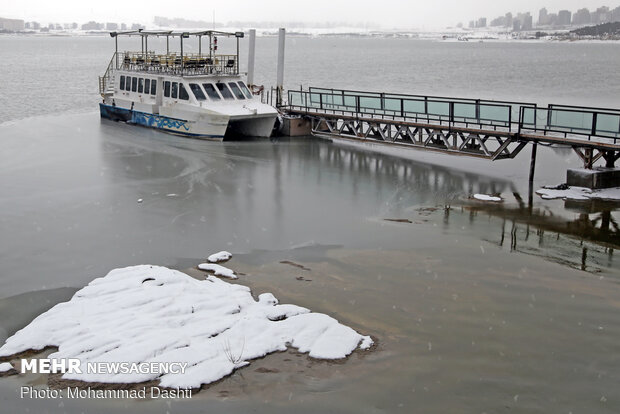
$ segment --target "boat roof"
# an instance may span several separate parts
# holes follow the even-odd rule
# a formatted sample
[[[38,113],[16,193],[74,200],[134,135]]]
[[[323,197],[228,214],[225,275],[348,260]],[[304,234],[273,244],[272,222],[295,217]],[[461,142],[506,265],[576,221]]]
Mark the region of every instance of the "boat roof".
[[[244,38],[244,32],[228,32],[213,30],[187,31],[161,30],[149,30],[137,29],[139,30],[123,31],[114,31],[110,32],[110,37],[125,36],[159,36],[190,38],[190,36],[202,37],[200,36],[212,36],[210,35]]]

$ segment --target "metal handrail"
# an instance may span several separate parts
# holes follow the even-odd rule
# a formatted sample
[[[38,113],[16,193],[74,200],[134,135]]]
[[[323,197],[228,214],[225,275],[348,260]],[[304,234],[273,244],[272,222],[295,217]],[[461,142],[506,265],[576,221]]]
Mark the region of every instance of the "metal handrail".
[[[99,77],[99,91],[101,96],[103,97],[107,88],[107,85],[112,82],[112,77],[114,69],[117,56],[116,51],[112,56],[105,72],[104,71],[104,75]]]
[[[541,132],[545,135],[549,133],[568,135],[587,136],[588,141],[593,137],[613,140],[614,144],[620,139],[620,109],[604,108],[585,108],[563,105],[548,105],[546,108],[527,103],[515,107],[516,103],[502,101],[470,100],[459,98],[432,97],[420,95],[391,94],[359,92],[321,88],[313,88],[309,91],[299,90],[289,90],[287,95],[290,108],[296,108],[308,112],[317,110],[327,112],[386,119],[414,119],[420,121],[446,123],[450,126],[463,124],[506,129],[509,133],[516,129],[518,135],[523,131]],[[574,118],[564,121],[556,119],[560,114],[573,114],[577,117],[582,116],[588,123],[580,127]],[[500,110],[501,116],[483,115],[486,108]],[[419,106],[419,110],[412,110],[405,105],[412,102]],[[433,104],[443,105],[442,111],[435,111],[431,108]],[[459,105],[470,105],[466,109],[468,113],[459,110]],[[364,102],[372,98],[373,104]],[[518,116],[512,113],[518,108]]]
[[[562,134],[566,137],[568,134],[581,136],[587,136],[589,141],[593,137],[597,138],[612,139],[615,145],[620,137],[620,110],[608,108],[603,108],[599,111],[591,110],[575,109],[579,107],[563,105],[550,105],[546,108],[536,108],[532,117],[526,117],[525,110],[531,110],[532,108],[521,107],[519,119],[519,132],[525,130],[530,131],[541,132],[545,135],[550,132]],[[553,120],[554,112],[569,113],[581,115],[587,115],[591,117],[589,124],[581,127],[567,124],[562,125]],[[617,127],[615,131],[602,129],[598,127],[598,121],[604,116],[614,117],[618,119]],[[547,113],[545,117],[540,117],[537,112]],[[544,124],[539,124],[537,120],[545,119]],[[526,119],[532,119],[532,122],[527,121]]]
[[[453,101],[445,99],[429,99],[429,97],[414,97],[403,95],[400,99],[390,94],[388,98],[361,94],[357,95],[350,94],[345,97],[337,93],[325,93],[290,90],[288,96],[289,105],[294,106],[324,110],[329,110],[375,116],[408,119],[424,119],[428,122],[437,121],[441,123],[446,122],[450,124],[469,124],[490,126],[494,128],[506,128],[510,131],[515,124],[512,121],[512,106],[486,102],[475,102]],[[481,110],[490,107],[505,110],[505,120],[483,115]],[[474,105],[475,116],[467,116],[456,111],[455,105],[465,105]],[[423,104],[424,109],[417,111],[406,108],[406,104],[411,102]],[[386,107],[385,103],[386,99],[397,101],[399,109],[391,109]],[[379,99],[379,107],[365,105],[363,99]],[[435,112],[430,108],[433,104],[440,104],[445,105],[443,113]],[[295,105],[293,95],[299,94],[302,105]],[[335,103],[334,97],[341,99]]]
[[[537,104],[528,102],[499,100],[481,99],[454,97],[450,97],[434,95],[405,94],[397,93],[389,93],[369,91],[349,90],[343,89],[325,88],[309,86],[309,92],[317,93],[315,91],[329,91],[333,93],[342,93],[346,94],[349,93],[367,96],[370,97],[375,97],[382,96],[386,98],[397,97],[402,97],[425,98],[473,103],[477,102],[484,103],[506,105],[514,105],[532,107],[537,107]]]

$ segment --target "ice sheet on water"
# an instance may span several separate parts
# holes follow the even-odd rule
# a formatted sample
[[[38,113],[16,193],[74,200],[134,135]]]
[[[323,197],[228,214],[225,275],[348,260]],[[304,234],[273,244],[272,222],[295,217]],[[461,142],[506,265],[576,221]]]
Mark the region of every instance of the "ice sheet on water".
[[[474,198],[481,201],[487,201],[498,202],[502,201],[502,198],[500,197],[490,195],[482,194],[474,194],[473,197]]]
[[[92,362],[119,362],[138,363],[177,362],[190,364],[184,373],[113,374],[109,373],[64,373],[63,378],[89,382],[130,383],[159,380],[162,387],[181,388],[195,387],[215,381],[256,359],[291,346],[315,358],[326,359],[338,359],[346,357],[357,348],[368,349],[372,344],[372,338],[362,335],[325,314],[313,313],[308,309],[290,304],[280,305],[271,293],[263,293],[255,301],[248,287],[228,283],[210,275],[206,280],[197,280],[181,272],[158,266],[142,265],[113,270],[104,277],[96,279],[75,294],[70,301],[58,304],[32,321],[29,325],[9,338],[0,349],[0,356],[9,356],[32,349],[38,350],[52,345],[59,349],[48,358],[79,358],[83,365]]]
[[[580,187],[561,187],[561,189],[553,188],[542,188],[536,191],[543,199],[558,199],[556,198],[579,200],[599,199],[608,200],[620,200],[620,187],[616,187],[610,188],[593,190],[588,188]]]

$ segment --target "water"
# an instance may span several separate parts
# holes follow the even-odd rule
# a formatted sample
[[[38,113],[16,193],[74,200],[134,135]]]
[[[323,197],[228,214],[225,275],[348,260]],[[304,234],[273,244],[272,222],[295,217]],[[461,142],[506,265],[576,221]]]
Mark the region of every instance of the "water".
[[[200,412],[207,403],[211,412],[315,412],[329,409],[340,412],[609,412],[619,412],[618,317],[620,299],[617,232],[596,230],[606,216],[618,224],[617,206],[535,200],[531,210],[527,205],[528,149],[515,160],[494,162],[415,151],[408,160],[309,139],[215,143],[181,138],[98,119],[96,78],[106,67],[114,43],[108,38],[4,37],[0,38],[0,100],[0,210],[0,264],[0,340],[27,324],[34,316],[114,267],[143,263],[159,264],[184,269],[197,265],[208,253],[225,248],[236,254],[230,266],[248,275],[239,280],[257,293],[272,291],[279,299],[326,313],[378,340],[378,349],[367,356],[355,355],[342,365],[318,362],[290,353],[269,356],[199,394],[191,401],[166,402],[100,401],[22,401],[15,391],[25,383],[41,383],[41,379],[16,377],[0,379],[0,397],[8,412],[124,412]],[[449,43],[398,39],[288,38],[286,77],[290,87],[305,85],[606,106],[616,106],[620,83],[616,72],[619,44],[545,43]],[[579,165],[570,151],[539,148],[536,185],[562,183],[566,167]],[[257,39],[257,80],[267,86],[275,70],[276,38]],[[500,192],[507,199],[503,206],[485,206],[466,200],[474,192]],[[282,263],[285,259],[310,267],[307,272]],[[390,222],[386,218],[411,220],[411,224]],[[262,367],[279,373],[255,371]]]

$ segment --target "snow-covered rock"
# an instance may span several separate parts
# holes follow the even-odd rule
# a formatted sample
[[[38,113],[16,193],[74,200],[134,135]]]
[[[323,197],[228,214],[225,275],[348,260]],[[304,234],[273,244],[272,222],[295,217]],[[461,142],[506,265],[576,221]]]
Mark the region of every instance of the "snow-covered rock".
[[[327,315],[313,312],[305,308],[290,304],[280,305],[271,293],[263,293],[255,301],[248,287],[228,283],[212,276],[200,281],[178,271],[156,266],[142,265],[113,270],[104,277],[96,279],[75,294],[70,301],[56,305],[9,338],[0,349],[0,355],[5,357],[29,350],[39,350],[52,345],[59,349],[48,358],[78,358],[83,366],[93,362],[146,363],[173,362],[189,364],[184,373],[126,373],[76,372],[63,374],[63,378],[89,382],[130,383],[159,380],[162,387],[193,388],[213,382],[248,364],[250,360],[292,347],[315,358],[326,359],[344,358],[357,348],[366,349],[372,345],[371,338],[360,334]]]
[[[215,263],[224,262],[229,260],[232,258],[232,254],[230,252],[226,251],[220,251],[220,252],[210,255],[207,259],[207,261],[211,263]]]

